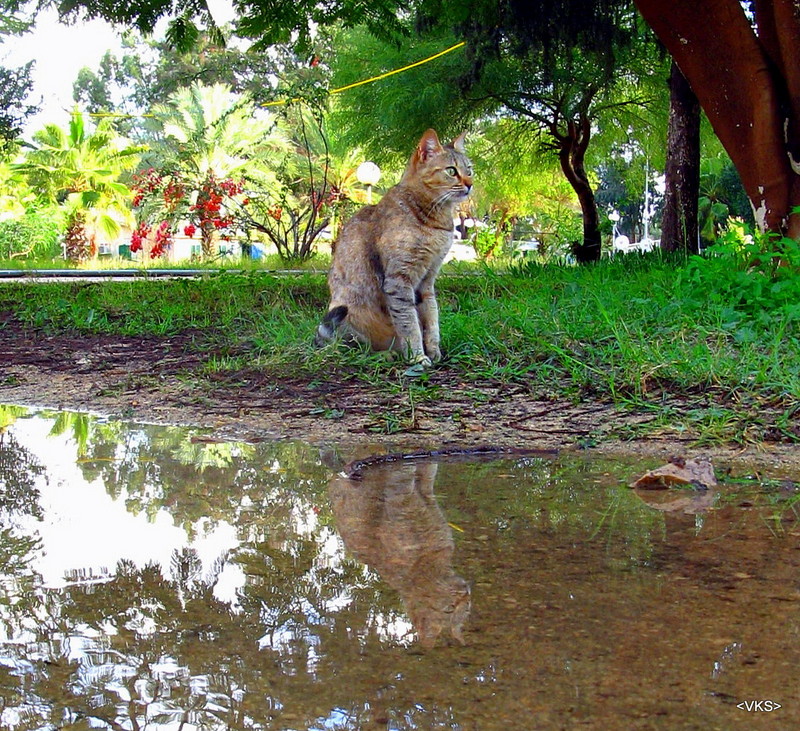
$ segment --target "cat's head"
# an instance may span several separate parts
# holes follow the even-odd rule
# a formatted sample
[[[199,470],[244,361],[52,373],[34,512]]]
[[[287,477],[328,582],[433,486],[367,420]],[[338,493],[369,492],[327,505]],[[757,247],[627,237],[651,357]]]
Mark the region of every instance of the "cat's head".
[[[408,185],[423,185],[428,188],[434,197],[445,196],[453,202],[460,202],[468,197],[472,189],[473,182],[472,178],[473,170],[472,165],[465,153],[464,143],[465,133],[463,133],[450,144],[442,145],[434,129],[428,129],[423,135],[409,162],[403,177],[403,182]]]

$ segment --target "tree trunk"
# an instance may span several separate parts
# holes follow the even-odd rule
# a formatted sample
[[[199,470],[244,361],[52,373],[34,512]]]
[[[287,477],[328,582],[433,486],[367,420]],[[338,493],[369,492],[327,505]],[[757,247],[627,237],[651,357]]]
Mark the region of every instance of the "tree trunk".
[[[578,197],[583,219],[583,242],[573,242],[573,254],[580,264],[599,261],[601,253],[601,237],[598,212],[593,190],[587,176],[584,163],[585,155],[591,135],[591,124],[588,118],[582,117],[577,124],[571,120],[567,123],[567,134],[553,134],[558,143],[558,154],[562,171]]]
[[[200,225],[202,258],[208,260],[214,258],[219,252],[219,233],[216,227],[210,222],[202,221]]]
[[[762,229],[800,238],[800,215],[791,210],[800,205],[800,66],[797,62],[797,50],[800,46],[800,15],[795,0],[754,0],[759,36],[755,33],[738,0],[635,0],[638,9],[675,60],[697,96],[717,135],[736,166],[755,211],[756,219]]]
[[[70,215],[68,219],[65,235],[65,255],[68,261],[79,263],[85,261],[90,257],[91,245],[86,233],[86,224],[85,213],[82,211],[73,211]]]
[[[673,61],[669,80],[670,92],[670,108],[665,177],[666,187],[661,240],[661,248],[666,251],[698,252],[698,213],[700,162],[700,106],[697,98],[675,62]]]

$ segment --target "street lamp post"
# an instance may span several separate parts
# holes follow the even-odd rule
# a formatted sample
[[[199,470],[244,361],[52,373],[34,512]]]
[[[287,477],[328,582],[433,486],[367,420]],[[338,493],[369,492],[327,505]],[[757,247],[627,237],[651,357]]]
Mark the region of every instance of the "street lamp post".
[[[620,219],[620,214],[616,210],[612,210],[608,215],[608,219],[612,222],[612,242],[615,240],[618,234],[618,230],[617,226]]]
[[[367,202],[372,205],[372,186],[376,185],[380,178],[381,172],[379,168],[374,162],[367,161],[360,164],[356,171],[356,176],[359,182],[367,187]]]

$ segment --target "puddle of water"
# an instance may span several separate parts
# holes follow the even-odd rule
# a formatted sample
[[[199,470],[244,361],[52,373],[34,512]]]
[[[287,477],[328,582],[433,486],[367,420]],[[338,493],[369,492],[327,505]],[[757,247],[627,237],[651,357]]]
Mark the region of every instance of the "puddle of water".
[[[712,492],[634,493],[626,484],[656,465],[575,457],[518,457],[490,461],[419,461],[369,466],[354,480],[322,464],[318,451],[303,443],[216,443],[197,430],[129,424],[82,415],[0,407],[0,727],[17,730],[61,728],[166,729],[548,729],[573,728],[675,729],[792,728],[799,722],[800,538],[793,484],[729,483]]]

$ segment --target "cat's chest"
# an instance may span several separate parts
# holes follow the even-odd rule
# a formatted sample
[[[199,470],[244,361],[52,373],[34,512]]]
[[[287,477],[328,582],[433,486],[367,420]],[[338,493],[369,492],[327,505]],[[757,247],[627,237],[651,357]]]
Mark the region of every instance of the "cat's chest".
[[[449,250],[453,241],[453,231],[442,226],[427,226],[415,225],[389,232],[383,238],[383,248],[388,252],[396,252],[422,261],[427,260],[434,260],[440,256],[444,256]]]
[[[434,229],[427,231],[421,231],[409,232],[388,243],[383,253],[385,257],[390,263],[388,268],[404,275],[416,284],[422,280],[436,275],[452,244],[453,238],[453,232],[439,229]]]

